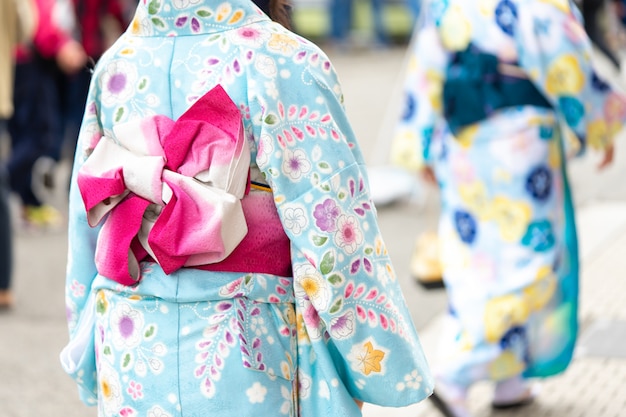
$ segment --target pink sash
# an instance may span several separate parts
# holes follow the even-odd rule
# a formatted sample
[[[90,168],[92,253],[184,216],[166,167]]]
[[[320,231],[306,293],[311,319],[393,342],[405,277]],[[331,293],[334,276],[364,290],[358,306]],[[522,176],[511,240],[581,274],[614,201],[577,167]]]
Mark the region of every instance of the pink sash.
[[[95,261],[99,273],[124,285],[134,285],[140,278],[139,260],[152,258],[169,274],[183,267],[199,267],[203,269],[245,272],[264,272],[248,269],[257,266],[269,270],[266,251],[274,251],[271,241],[282,241],[275,257],[288,261],[289,242],[280,224],[270,193],[260,193],[270,198],[245,197],[256,204],[262,200],[266,207],[268,199],[274,210],[263,210],[275,220],[257,218],[251,204],[245,211],[241,201],[249,187],[250,154],[244,134],[239,109],[219,84],[198,100],[176,122],[164,116],[155,116],[114,126],[114,138],[103,136],[78,173],[78,184],[87,212],[88,221],[91,226],[104,222],[98,238]],[[249,225],[263,225],[246,239]],[[263,262],[252,260],[252,253],[262,254]],[[290,268],[281,262],[280,276]],[[224,262],[223,269],[205,266]],[[235,251],[245,255],[229,257]],[[257,240],[258,235],[269,240]]]

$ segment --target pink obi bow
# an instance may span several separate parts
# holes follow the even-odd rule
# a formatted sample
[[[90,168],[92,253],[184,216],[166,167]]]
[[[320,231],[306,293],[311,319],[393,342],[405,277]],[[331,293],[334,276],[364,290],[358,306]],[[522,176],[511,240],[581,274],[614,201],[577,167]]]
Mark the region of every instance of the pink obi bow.
[[[98,238],[95,257],[98,273],[125,285],[134,285],[140,278],[139,261],[149,255],[160,264],[165,273],[169,274],[184,266],[195,266],[219,262],[228,256],[242,240],[248,231],[241,201],[249,185],[250,152],[245,139],[239,109],[219,84],[193,104],[178,120],[174,121],[165,116],[154,116],[117,125],[113,129],[115,139],[103,136],[78,173],[78,185],[86,208],[89,225],[96,226],[108,213]]]

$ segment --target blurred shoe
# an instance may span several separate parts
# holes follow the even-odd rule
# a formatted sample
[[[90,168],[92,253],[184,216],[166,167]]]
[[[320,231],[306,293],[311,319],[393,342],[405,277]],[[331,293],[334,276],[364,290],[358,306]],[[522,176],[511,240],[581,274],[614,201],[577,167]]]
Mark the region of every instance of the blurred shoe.
[[[0,290],[0,311],[10,309],[13,305],[13,298],[11,292],[8,290]]]
[[[444,288],[443,276],[439,255],[439,241],[436,232],[426,232],[419,235],[416,241],[410,263],[410,270],[413,277],[422,287],[429,289]]]
[[[539,393],[540,388],[539,384],[530,382],[520,377],[513,378],[498,382],[496,385],[492,402],[492,408],[497,409],[508,409],[521,407],[532,403]]]
[[[58,164],[55,160],[46,156],[38,158],[35,162],[32,169],[32,181],[31,185],[34,195],[41,201],[50,201],[53,197],[55,190],[56,183],[55,182],[55,175]]]
[[[467,404],[467,390],[462,388],[446,384],[439,380],[436,380],[435,390],[429,398],[431,402],[444,417],[472,417]]]
[[[59,228],[62,224],[63,219],[61,214],[56,208],[45,204],[40,206],[25,206],[23,210],[23,219],[27,226],[34,227],[40,229],[54,229]]]

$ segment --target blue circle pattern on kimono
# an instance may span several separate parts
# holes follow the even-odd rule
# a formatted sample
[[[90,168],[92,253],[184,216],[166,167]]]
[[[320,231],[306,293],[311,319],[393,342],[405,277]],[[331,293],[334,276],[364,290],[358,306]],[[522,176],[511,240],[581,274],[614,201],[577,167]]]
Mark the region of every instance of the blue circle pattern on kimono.
[[[501,29],[507,34],[512,36],[514,33],[514,25],[517,20],[517,9],[515,4],[509,0],[501,0],[497,6],[495,10],[495,18],[496,22]]]
[[[527,332],[525,328],[520,326],[510,328],[500,341],[500,346],[502,350],[510,350],[515,352],[519,358],[523,360],[526,364],[530,362],[530,358],[528,350]]]
[[[409,93],[410,94],[406,94],[405,104],[405,108],[403,113],[402,116],[402,120],[407,121],[411,119],[412,119],[415,114],[417,107],[417,103],[416,99],[414,95]]]
[[[539,220],[531,223],[528,227],[527,231],[522,239],[522,244],[533,249],[536,252],[544,252],[551,249],[555,244],[555,239],[551,222],[547,220]]]
[[[591,78],[593,88],[597,90],[602,92],[606,92],[610,90],[610,85],[598,77],[597,72],[593,71]]]
[[[559,100],[559,106],[569,126],[576,126],[584,116],[585,112],[583,104],[577,99],[573,97],[560,97]]]
[[[531,171],[526,180],[526,189],[530,194],[534,198],[539,201],[546,201],[550,195],[552,187],[552,174],[549,168],[542,165]]]
[[[477,230],[477,223],[473,216],[469,213],[461,210],[457,210],[454,214],[455,227],[462,241],[468,244],[472,244],[476,238]]]

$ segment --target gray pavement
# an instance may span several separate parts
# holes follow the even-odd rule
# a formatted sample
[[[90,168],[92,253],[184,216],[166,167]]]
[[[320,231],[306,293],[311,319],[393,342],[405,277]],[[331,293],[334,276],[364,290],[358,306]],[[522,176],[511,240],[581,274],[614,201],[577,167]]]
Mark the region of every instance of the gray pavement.
[[[626,308],[624,304],[626,255],[626,144],[617,147],[616,164],[600,174],[594,173],[597,154],[572,163],[570,169],[576,203],[582,254],[581,313],[582,335],[577,359],[566,373],[545,383],[542,395],[537,403],[518,413],[494,412],[489,409],[489,386],[479,386],[471,393],[472,407],[477,417],[496,416],[611,417],[626,416],[626,342]],[[0,315],[0,417],[94,417],[96,412],[79,402],[74,384],[61,370],[57,356],[67,340],[63,294],[67,242],[64,231],[42,234],[28,234],[18,229],[16,234],[14,288],[17,300],[16,309]],[[405,56],[403,47],[370,51],[329,52],[344,88],[347,110],[368,162],[374,168],[385,167],[391,131],[400,103],[400,86]],[[445,304],[443,291],[424,291],[411,280],[408,265],[415,238],[419,232],[436,226],[438,197],[436,192],[418,189],[417,193],[387,206],[379,207],[380,224],[414,320],[428,356],[433,358],[437,348],[437,330]],[[391,409],[365,405],[364,417],[438,416],[428,402],[409,407]],[[65,194],[61,192],[51,196],[53,204],[65,211]],[[68,173],[61,170],[60,179]]]

